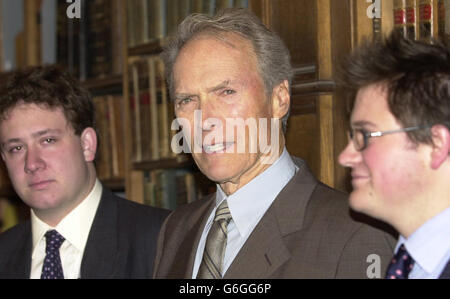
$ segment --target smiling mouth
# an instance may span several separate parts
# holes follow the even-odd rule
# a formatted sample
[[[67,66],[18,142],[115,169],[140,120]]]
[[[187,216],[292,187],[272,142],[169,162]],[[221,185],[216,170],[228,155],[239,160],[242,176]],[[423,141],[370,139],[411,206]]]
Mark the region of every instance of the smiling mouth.
[[[207,154],[214,153],[222,153],[229,147],[235,143],[233,142],[228,142],[226,143],[219,143],[212,145],[204,145],[203,148],[204,152],[209,153]]]

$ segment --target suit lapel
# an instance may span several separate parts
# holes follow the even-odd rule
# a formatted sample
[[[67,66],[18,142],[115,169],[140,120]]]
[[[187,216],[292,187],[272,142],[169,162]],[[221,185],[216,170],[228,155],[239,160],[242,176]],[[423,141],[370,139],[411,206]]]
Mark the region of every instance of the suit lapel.
[[[301,229],[302,227],[308,202],[315,187],[317,182],[309,170],[304,162],[300,159],[293,157],[295,164],[299,167],[298,171],[287,185],[283,189],[276,198],[271,206],[257,225],[225,274],[224,278],[268,278],[287,261],[290,259],[291,254],[285,243],[284,236],[292,233]]]
[[[113,277],[118,255],[118,211],[117,202],[111,192],[103,187],[102,197],[91,228],[83,257],[81,268],[81,278],[109,278]]]
[[[270,277],[272,273],[288,260],[291,255],[289,251],[286,247],[281,236],[278,226],[278,222],[274,213],[268,212],[261,220],[240,251],[225,274],[224,278],[231,278],[235,279],[246,278],[254,278],[254,279]]]
[[[207,221],[208,217],[215,206],[215,194],[212,194],[209,199],[205,200],[205,203],[193,214],[191,219],[195,219],[195,220],[190,229],[185,240],[181,244],[173,263],[171,271],[169,271],[168,278],[178,278],[182,277],[188,279],[192,278],[194,264],[198,246],[202,233]],[[189,256],[185,255],[189,252]]]
[[[439,278],[440,279],[450,279],[450,259],[449,261],[441,274]]]

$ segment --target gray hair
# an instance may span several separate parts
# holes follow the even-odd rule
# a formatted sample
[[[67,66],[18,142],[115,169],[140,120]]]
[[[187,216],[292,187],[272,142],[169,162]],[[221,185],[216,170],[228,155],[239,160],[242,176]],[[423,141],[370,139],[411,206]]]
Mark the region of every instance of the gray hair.
[[[286,80],[289,82],[289,92],[291,86],[293,70],[291,65],[289,51],[279,36],[265,27],[261,20],[252,13],[246,9],[236,8],[221,10],[216,16],[209,16],[205,14],[192,14],[185,18],[183,22],[179,25],[176,33],[169,41],[165,47],[161,56],[165,64],[166,77],[168,82],[170,94],[173,96],[173,67],[180,51],[186,43],[200,34],[213,34],[219,38],[223,37],[227,34],[232,33],[237,34],[248,40],[252,43],[254,51],[256,55],[260,74],[264,83],[267,96],[270,97],[274,87]],[[283,132],[286,132],[287,120],[289,116],[289,111],[282,119]]]

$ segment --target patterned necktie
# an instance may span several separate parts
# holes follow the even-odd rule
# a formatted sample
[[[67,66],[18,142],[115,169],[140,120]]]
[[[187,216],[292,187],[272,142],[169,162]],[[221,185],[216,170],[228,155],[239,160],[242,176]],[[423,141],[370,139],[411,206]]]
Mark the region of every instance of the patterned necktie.
[[[46,255],[44,261],[41,275],[41,279],[64,279],[62,265],[60,257],[59,249],[62,244],[65,240],[65,238],[59,234],[56,230],[51,230],[46,232],[45,236],[46,238]]]
[[[223,261],[227,240],[227,226],[231,219],[231,216],[226,199],[224,200],[217,209],[214,221],[208,234],[204,251],[202,261],[199,268],[197,276],[198,279],[218,279],[222,278],[222,271]]]
[[[414,261],[407,251],[404,245],[402,244],[390,264],[387,271],[386,279],[407,279],[410,272],[413,268],[414,264]]]

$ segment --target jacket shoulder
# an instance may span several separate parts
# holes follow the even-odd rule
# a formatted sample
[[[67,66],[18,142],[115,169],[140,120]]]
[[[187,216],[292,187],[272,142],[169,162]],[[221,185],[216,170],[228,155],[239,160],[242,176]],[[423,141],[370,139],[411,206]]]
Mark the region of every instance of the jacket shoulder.
[[[22,242],[24,237],[27,233],[31,233],[31,225],[29,220],[28,220],[13,227],[0,234],[0,262],[4,258],[10,256],[10,254],[18,248],[20,242]]]
[[[314,223],[326,228],[337,241],[354,240],[358,239],[367,243],[382,243],[389,247],[394,247],[397,234],[393,228],[387,224],[383,222],[352,210],[349,205],[347,194],[329,187],[321,183],[319,183],[314,191],[308,204],[308,210],[306,217],[308,223]]]
[[[118,208],[119,217],[128,221],[132,220],[139,223],[143,225],[157,226],[159,228],[170,213],[170,211],[165,209],[145,205],[126,199],[120,197],[112,194],[114,200],[117,202]]]

